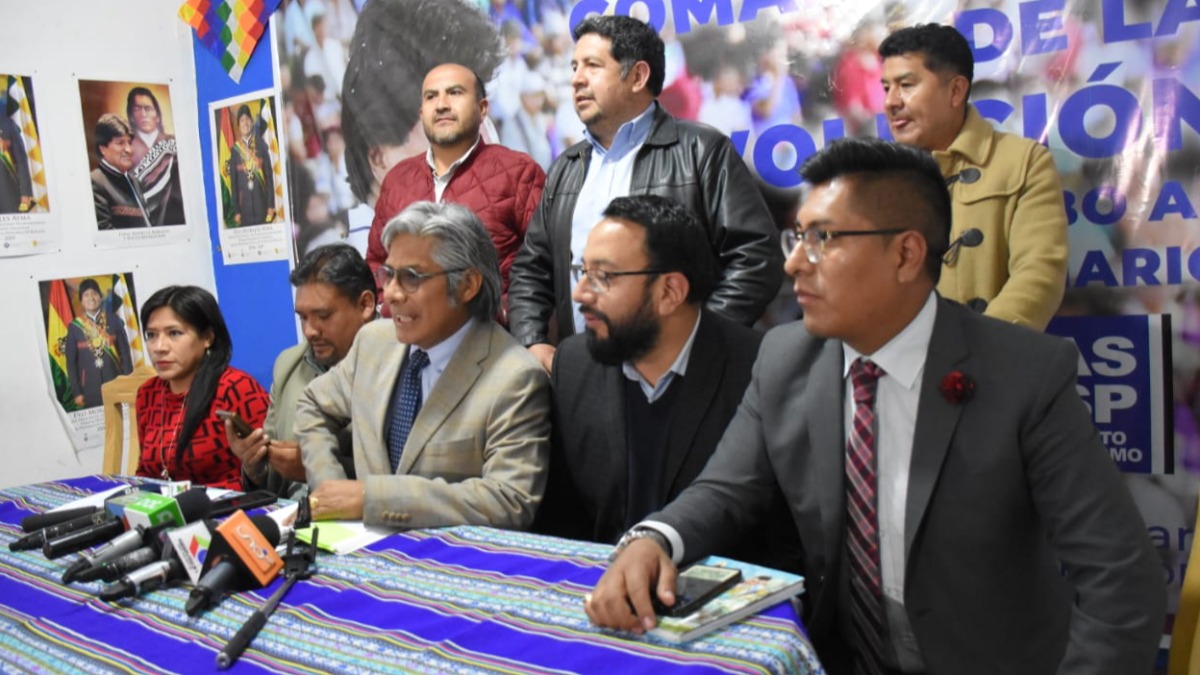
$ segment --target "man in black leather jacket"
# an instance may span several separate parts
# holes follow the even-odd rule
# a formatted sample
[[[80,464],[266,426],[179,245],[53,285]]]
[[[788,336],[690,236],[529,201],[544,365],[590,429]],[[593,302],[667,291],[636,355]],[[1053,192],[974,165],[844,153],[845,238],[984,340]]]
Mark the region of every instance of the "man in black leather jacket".
[[[587,130],[587,140],[569,148],[551,166],[543,196],[526,234],[525,242],[510,272],[509,330],[549,369],[554,353],[553,341],[578,332],[577,311],[571,300],[570,264],[584,262],[579,259],[588,232],[612,197],[653,193],[671,198],[692,210],[702,223],[721,266],[721,280],[705,305],[715,312],[739,323],[753,324],[776,294],[782,281],[782,257],[777,232],[755,180],[728,138],[710,127],[675,119],[654,101],[662,89],[665,68],[663,42],[650,26],[625,16],[591,16],[576,26],[573,81],[575,109]],[[552,313],[556,313],[557,337],[550,326]]]

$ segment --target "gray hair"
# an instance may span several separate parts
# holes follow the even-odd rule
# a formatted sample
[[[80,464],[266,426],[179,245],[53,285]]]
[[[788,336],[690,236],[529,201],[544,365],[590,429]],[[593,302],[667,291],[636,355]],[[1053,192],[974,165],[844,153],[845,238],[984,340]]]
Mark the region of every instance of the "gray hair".
[[[482,321],[491,321],[499,314],[501,298],[501,278],[497,254],[493,243],[483,224],[473,212],[458,204],[421,201],[412,204],[388,222],[382,233],[383,246],[388,249],[394,238],[402,233],[422,237],[433,237],[437,242],[432,251],[433,260],[445,270],[457,269],[465,270],[448,274],[447,292],[451,302],[455,302],[455,291],[464,279],[467,270],[474,269],[480,274],[482,281],[479,292],[468,304],[471,316]]]

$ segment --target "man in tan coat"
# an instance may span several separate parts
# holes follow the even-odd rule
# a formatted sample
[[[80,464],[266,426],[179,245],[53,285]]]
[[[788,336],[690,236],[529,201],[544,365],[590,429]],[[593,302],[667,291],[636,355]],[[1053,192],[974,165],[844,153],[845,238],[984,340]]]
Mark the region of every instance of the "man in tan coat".
[[[924,24],[898,30],[880,44],[886,112],[894,140],[931,151],[948,183],[953,207],[952,243],[937,290],[943,296],[999,319],[1043,330],[1057,310],[1063,295],[1068,264],[1067,222],[1060,180],[1049,152],[1037,142],[995,130],[968,101],[973,74],[973,57],[966,39],[951,26]],[[981,243],[961,238],[970,228],[983,234]]]
[[[377,270],[392,317],[363,327],[346,357],[307,387],[298,401],[295,426],[311,491],[310,502],[315,519],[361,519],[368,525],[416,528],[470,524],[517,529],[529,526],[544,491],[550,435],[548,377],[536,360],[493,320],[499,310],[501,281],[495,248],[479,219],[459,204],[416,202],[389,222],[382,236],[389,256]],[[350,480],[336,456],[339,430],[351,428],[356,480]]]

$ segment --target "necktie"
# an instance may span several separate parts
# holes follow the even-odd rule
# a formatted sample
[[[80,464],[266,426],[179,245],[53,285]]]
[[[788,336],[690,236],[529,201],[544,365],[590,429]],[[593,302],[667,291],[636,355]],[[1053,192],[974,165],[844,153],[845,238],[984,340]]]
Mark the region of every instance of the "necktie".
[[[414,347],[410,350],[400,374],[400,381],[397,393],[393,397],[390,416],[390,426],[387,439],[391,469],[394,474],[397,469],[404,447],[416,417],[421,407],[422,399],[421,372],[430,363],[427,354],[423,351]]]
[[[854,629],[858,643],[854,672],[871,674],[884,673],[883,659],[884,613],[882,599],[877,504],[875,417],[874,409],[878,379],[886,373],[873,362],[858,359],[851,365],[850,374],[855,405],[852,427],[848,436],[846,463],[848,522],[847,545],[849,553],[851,609]]]

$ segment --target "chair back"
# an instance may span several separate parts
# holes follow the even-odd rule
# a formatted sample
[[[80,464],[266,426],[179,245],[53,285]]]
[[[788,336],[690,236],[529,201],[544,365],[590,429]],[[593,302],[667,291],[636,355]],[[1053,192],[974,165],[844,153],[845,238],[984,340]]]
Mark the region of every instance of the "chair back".
[[[150,366],[140,365],[129,374],[117,377],[101,386],[101,394],[104,411],[105,434],[102,473],[109,475],[132,475],[136,472],[140,451],[135,405],[138,387],[156,373]],[[126,404],[128,409],[129,435],[128,453],[126,461],[122,465],[122,459],[125,454],[124,427]]]
[[[1167,675],[1200,675],[1200,546],[1193,536],[1185,576],[1172,630]],[[1200,524],[1200,505],[1197,507],[1197,523]]]

